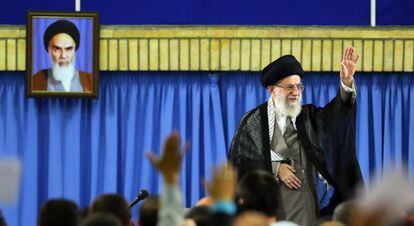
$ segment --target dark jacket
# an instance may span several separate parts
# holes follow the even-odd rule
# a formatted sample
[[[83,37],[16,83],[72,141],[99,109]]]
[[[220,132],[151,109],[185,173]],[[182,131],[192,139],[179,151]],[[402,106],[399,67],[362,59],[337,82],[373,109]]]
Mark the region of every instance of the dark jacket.
[[[340,91],[337,96],[323,108],[319,108],[313,105],[306,105],[302,106],[302,110],[296,120],[296,125],[298,133],[298,137],[306,153],[309,160],[314,166],[319,173],[335,188],[335,193],[328,208],[332,208],[329,212],[339,203],[354,197],[356,187],[363,181],[356,155],[355,140],[356,108],[356,104],[351,101],[343,102],[340,96]],[[263,169],[272,173],[270,154],[270,146],[268,122],[267,107],[267,103],[265,103],[250,111],[243,117],[234,137],[232,143],[230,150],[229,159],[237,169],[239,174],[239,178],[248,171],[255,169]]]

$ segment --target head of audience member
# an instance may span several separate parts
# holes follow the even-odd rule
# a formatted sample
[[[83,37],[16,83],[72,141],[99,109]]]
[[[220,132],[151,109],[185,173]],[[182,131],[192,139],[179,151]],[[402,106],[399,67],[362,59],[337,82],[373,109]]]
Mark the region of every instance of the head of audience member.
[[[326,221],[318,225],[321,226],[345,226],[345,225],[337,221],[329,220],[331,221]]]
[[[89,213],[89,208],[87,205],[86,207],[80,208],[79,212],[80,216],[80,219],[81,221],[87,217]]]
[[[234,219],[233,226],[269,226],[269,223],[267,217],[262,213],[255,211],[245,211],[239,215]]]
[[[407,215],[405,221],[406,219],[407,224],[414,225],[414,208],[412,208],[407,211]]]
[[[77,226],[80,219],[78,206],[73,202],[68,200],[62,199],[52,199],[43,204],[40,210],[38,217],[38,226]]]
[[[139,208],[139,216],[138,225],[141,226],[156,226],[157,224],[157,218],[160,205],[159,197],[157,196],[151,196],[146,199],[142,203]]]
[[[304,88],[303,84],[301,83],[301,79],[304,73],[301,64],[297,61],[295,57],[291,55],[284,55],[274,61],[267,66],[263,69],[262,74],[261,80],[263,87],[267,88],[272,97],[274,105],[280,112],[290,117],[295,117],[300,114],[301,108],[302,92]]]
[[[95,213],[99,212],[104,213],[108,213],[112,214],[120,220],[123,226],[127,226],[132,225],[132,223],[130,219],[130,213],[129,206],[125,199],[121,196],[117,194],[106,194],[97,197],[92,204],[90,208],[90,213]]]
[[[349,226],[359,225],[360,221],[359,217],[361,209],[360,202],[356,200],[349,200],[339,204],[334,210],[332,218],[335,221],[341,222],[343,224]]]
[[[94,213],[89,215],[81,222],[80,226],[122,226],[122,224],[120,220],[112,214],[108,213]]]
[[[206,226],[210,225],[211,221],[212,213],[209,206],[196,206],[189,210],[189,212],[185,215],[185,219],[193,219],[196,225],[199,226]]]
[[[264,214],[268,217],[270,221],[276,221],[276,212],[279,207],[280,203],[280,194],[278,189],[278,185],[274,177],[269,173],[263,170],[255,170],[247,173],[241,178],[237,186],[236,193],[236,198],[239,212],[250,210],[257,211]]]
[[[0,226],[7,226],[6,222],[2,214],[1,210],[0,209]]]
[[[194,220],[192,219],[185,218],[183,221],[183,224],[181,225],[186,226],[197,226]]]
[[[319,217],[313,224],[313,226],[319,226],[326,222],[332,221],[332,216],[330,215],[324,215],[326,216]]]

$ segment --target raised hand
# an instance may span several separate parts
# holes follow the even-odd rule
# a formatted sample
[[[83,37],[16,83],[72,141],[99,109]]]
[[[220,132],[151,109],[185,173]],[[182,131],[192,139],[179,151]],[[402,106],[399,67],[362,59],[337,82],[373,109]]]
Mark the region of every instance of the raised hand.
[[[357,64],[359,59],[359,56],[355,54],[354,49],[352,46],[345,49],[341,63],[341,66],[340,77],[342,81],[346,86],[350,87],[352,83],[353,77],[355,73]]]
[[[235,194],[236,187],[237,181],[237,174],[235,169],[231,165],[227,164],[222,164],[214,169],[213,172],[211,182],[206,182],[206,187],[210,195],[214,200],[233,201]]]
[[[160,157],[157,157],[154,153],[147,152],[146,155],[152,164],[160,173],[163,177],[164,181],[169,184],[178,184],[179,174],[181,164],[185,151],[181,151],[180,144],[180,136],[176,131],[168,136],[164,144],[164,148],[162,152]]]

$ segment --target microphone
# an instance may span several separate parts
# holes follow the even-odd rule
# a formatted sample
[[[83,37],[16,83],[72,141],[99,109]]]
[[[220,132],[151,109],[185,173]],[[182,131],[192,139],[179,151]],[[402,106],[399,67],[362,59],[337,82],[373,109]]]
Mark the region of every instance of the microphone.
[[[138,193],[136,197],[129,205],[130,209],[131,208],[140,201],[145,199],[146,198],[150,195],[148,191],[144,189],[141,189]]]

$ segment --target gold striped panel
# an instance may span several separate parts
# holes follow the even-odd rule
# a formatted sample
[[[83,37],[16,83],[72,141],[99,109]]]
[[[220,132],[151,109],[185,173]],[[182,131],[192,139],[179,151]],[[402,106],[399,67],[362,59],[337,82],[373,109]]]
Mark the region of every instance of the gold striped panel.
[[[298,27],[256,26],[101,26],[99,66],[101,71],[259,71],[269,63],[280,56],[286,54],[292,54],[301,62],[305,71],[339,71],[343,49],[349,46],[353,45],[361,58],[357,70],[365,72],[414,72],[414,28],[408,27],[378,27],[374,28],[362,27]],[[24,26],[0,26],[0,71],[24,71],[26,64],[26,34]]]

